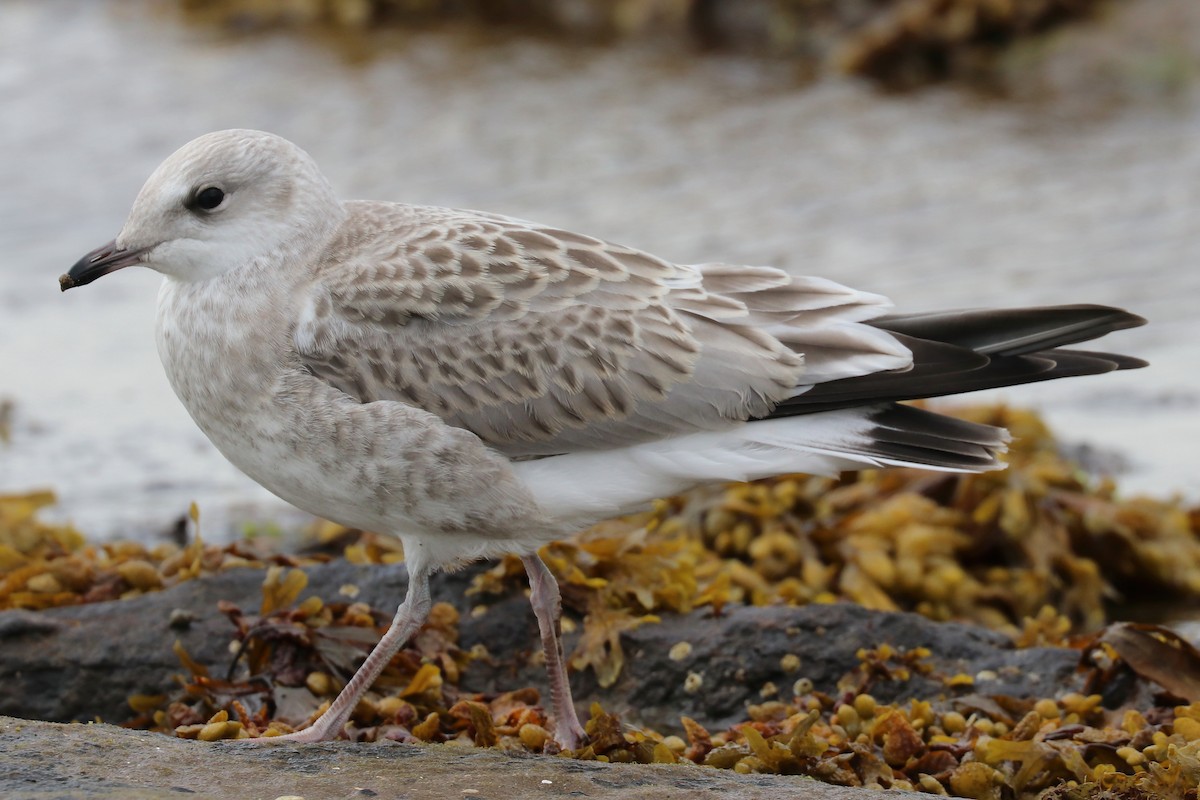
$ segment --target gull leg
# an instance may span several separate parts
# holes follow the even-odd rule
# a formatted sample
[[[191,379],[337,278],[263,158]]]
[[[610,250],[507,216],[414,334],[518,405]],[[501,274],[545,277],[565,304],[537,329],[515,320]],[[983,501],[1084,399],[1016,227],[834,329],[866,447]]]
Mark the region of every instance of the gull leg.
[[[564,653],[561,641],[561,598],[557,583],[537,552],[522,557],[522,562],[529,578],[531,593],[530,601],[538,622],[545,655],[546,666],[550,682],[553,708],[555,715],[555,732],[558,743],[566,749],[577,749],[587,738],[575,710],[565,667]]]
[[[254,741],[267,743],[282,741],[304,742],[309,743],[334,739],[339,735],[358,701],[374,682],[395,653],[409,641],[427,619],[431,608],[428,573],[422,569],[409,575],[409,582],[405,600],[398,608],[389,628],[325,713],[306,729],[279,737],[264,737]]]

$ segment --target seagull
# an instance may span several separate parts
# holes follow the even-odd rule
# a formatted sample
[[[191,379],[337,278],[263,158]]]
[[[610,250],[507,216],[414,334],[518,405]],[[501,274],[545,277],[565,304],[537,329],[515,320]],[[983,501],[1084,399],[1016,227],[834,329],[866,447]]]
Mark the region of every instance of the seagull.
[[[195,422],[227,459],[277,496],[315,515],[349,526],[398,535],[410,577],[405,596],[385,634],[325,713],[306,729],[271,739],[314,742],[338,737],[357,701],[430,614],[430,574],[474,560],[515,553],[525,566],[545,654],[558,745],[575,750],[587,740],[571,698],[561,641],[559,589],[537,548],[601,521],[706,483],[887,467],[973,472],[1001,468],[1008,432],[906,405],[902,401],[1145,366],[1141,359],[1069,347],[1146,321],[1121,309],[1092,305],[896,314],[881,296],[771,267],[722,264],[683,265],[590,236],[492,213],[339,198],[308,153],[278,135],[231,129],[200,136],[167,158],[142,187],[117,238],[82,257],[59,281],[63,291],[137,264],[165,275],[157,300],[156,343],[169,382]]]

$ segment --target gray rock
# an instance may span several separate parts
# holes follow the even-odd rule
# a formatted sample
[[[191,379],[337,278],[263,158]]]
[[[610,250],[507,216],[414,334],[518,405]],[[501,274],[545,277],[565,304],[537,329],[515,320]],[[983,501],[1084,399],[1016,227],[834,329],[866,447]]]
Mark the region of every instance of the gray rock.
[[[740,775],[730,771],[688,767],[609,764],[445,746],[369,745],[341,742],[312,745],[282,743],[260,745],[244,742],[203,743],[98,724],[61,725],[0,718],[0,797],[24,800],[143,800],[172,797],[267,799],[291,795],[309,799],[378,797],[417,800],[586,797],[592,800],[688,800],[699,797],[721,800],[777,800],[784,798],[809,798],[813,800],[853,800],[867,797],[869,790],[837,787],[794,776]]]
[[[930,647],[933,672],[903,681],[880,681],[866,688],[880,701],[953,698],[942,677],[959,673],[982,677],[964,691],[986,695],[1043,696],[1080,689],[1076,651],[1058,648],[1013,649],[1005,636],[971,625],[934,622],[914,614],[872,612],[848,603],[802,607],[727,607],[719,617],[706,608],[638,628],[623,637],[627,663],[615,686],[600,687],[591,671],[572,676],[577,705],[584,710],[595,700],[627,722],[676,733],[683,713],[716,730],[743,719],[746,705],[763,702],[766,684],[775,684],[780,698],[789,698],[796,678],[807,677],[819,691],[836,692],[838,680],[860,664],[855,651],[887,642],[899,648]],[[235,569],[127,600],[30,612],[0,612],[0,714],[51,721],[96,720],[118,723],[132,718],[126,699],[133,694],[171,693],[178,687],[174,676],[184,672],[171,648],[177,638],[194,658],[220,676],[228,668],[233,627],[216,605],[225,599],[252,613],[261,600],[262,569]],[[455,603],[461,609],[460,643],[465,649],[482,642],[492,658],[471,663],[460,684],[467,691],[498,692],[530,685],[546,691],[536,622],[522,593],[493,600],[482,616],[471,615],[469,608],[490,598],[463,597],[472,575],[469,571],[438,577],[433,597]],[[301,598],[314,594],[333,601],[344,583],[358,586],[358,599],[388,614],[405,591],[403,567],[358,566],[337,561],[307,569],[310,583]],[[691,653],[672,660],[671,647],[682,640],[691,644]],[[781,661],[786,654],[799,658],[799,669],[787,673]],[[701,686],[691,692],[684,686],[690,672],[702,676]],[[579,634],[566,638],[569,651]]]

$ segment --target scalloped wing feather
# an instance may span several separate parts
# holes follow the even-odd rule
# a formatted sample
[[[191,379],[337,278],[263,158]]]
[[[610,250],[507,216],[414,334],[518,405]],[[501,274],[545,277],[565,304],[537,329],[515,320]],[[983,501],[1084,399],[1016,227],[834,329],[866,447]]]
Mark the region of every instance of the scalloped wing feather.
[[[761,415],[811,385],[805,366],[853,354],[846,371],[904,367],[911,356],[893,337],[858,323],[885,312],[886,300],[819,279],[798,279],[772,267],[678,266],[642,252],[581,235],[491,214],[395,204],[350,202],[349,222],[330,246],[309,287],[293,337],[302,358],[312,372],[360,401],[393,400],[415,405],[473,433],[512,458],[623,446],[689,432],[721,429]]]

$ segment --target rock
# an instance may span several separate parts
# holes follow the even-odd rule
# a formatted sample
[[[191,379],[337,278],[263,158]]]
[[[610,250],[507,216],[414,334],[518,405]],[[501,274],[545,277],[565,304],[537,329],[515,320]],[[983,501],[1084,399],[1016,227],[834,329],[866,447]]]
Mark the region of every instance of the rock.
[[[808,678],[818,690],[835,693],[838,680],[859,665],[857,650],[887,643],[902,649],[929,647],[933,672],[903,681],[881,681],[867,688],[880,702],[932,699],[970,693],[1032,697],[1078,690],[1083,682],[1074,673],[1079,653],[1065,648],[1013,649],[1005,636],[971,625],[934,622],[913,614],[874,612],[849,604],[728,608],[718,617],[706,608],[638,628],[623,637],[627,665],[614,686],[600,687],[592,671],[572,675],[577,705],[583,709],[596,700],[628,722],[678,733],[682,713],[715,730],[743,719],[746,705],[763,702],[770,683],[787,699],[797,678]],[[132,694],[171,693],[178,686],[173,676],[185,672],[171,649],[176,639],[215,676],[223,675],[231,661],[232,624],[216,607],[224,599],[252,613],[260,605],[263,570],[231,569],[127,600],[29,612],[0,612],[0,714],[51,721],[101,720],[118,723],[133,717],[126,700]],[[460,646],[486,645],[492,659],[473,662],[464,672],[461,686],[469,691],[498,692],[531,685],[546,693],[537,626],[526,598],[519,593],[493,601],[482,616],[468,613],[482,598],[463,596],[472,572],[437,576],[433,598],[453,602],[461,611]],[[360,566],[337,561],[308,568],[309,583],[301,598],[314,594],[332,602],[346,583],[359,587],[358,599],[388,614],[404,593],[406,578],[402,567]],[[949,689],[943,678],[962,673],[977,678],[974,686]],[[569,652],[577,641],[577,633],[565,640]]]
[[[813,800],[852,800],[878,795],[868,790],[833,786],[796,776],[742,775],[725,770],[680,767],[609,764],[434,745],[328,743],[313,745],[282,743],[263,745],[244,742],[201,743],[101,724],[56,724],[0,718],[0,796],[28,800],[70,797],[74,800],[135,800],[189,795],[210,798],[403,798],[415,800],[454,798],[585,797],[595,800],[687,800],[698,796],[718,800],[778,800],[786,797]]]
[[[606,709],[629,721],[660,730],[676,730],[680,714],[692,717],[714,731],[745,719],[745,705],[792,696],[792,686],[799,677],[810,679],[817,690],[835,694],[838,680],[860,664],[856,651],[886,643],[902,649],[929,648],[933,672],[903,681],[882,681],[866,689],[880,702],[905,702],[913,698],[930,700],[972,693],[1029,697],[1078,690],[1083,681],[1074,675],[1079,653],[1063,648],[1014,649],[1008,637],[974,625],[938,623],[915,614],[871,611],[846,602],[832,605],[735,607],[718,619],[703,611],[638,628],[625,636],[626,666],[616,684],[606,690],[596,686],[592,672],[577,676],[573,684],[582,697],[601,697]],[[957,691],[947,687],[944,679],[960,674],[983,677]],[[682,640],[692,645],[689,655],[676,662],[669,657],[671,647]],[[689,692],[684,682],[691,671],[703,676],[702,690]],[[797,656],[800,665],[793,673],[784,668],[784,657]],[[772,684],[778,691],[778,697],[762,692]]]

